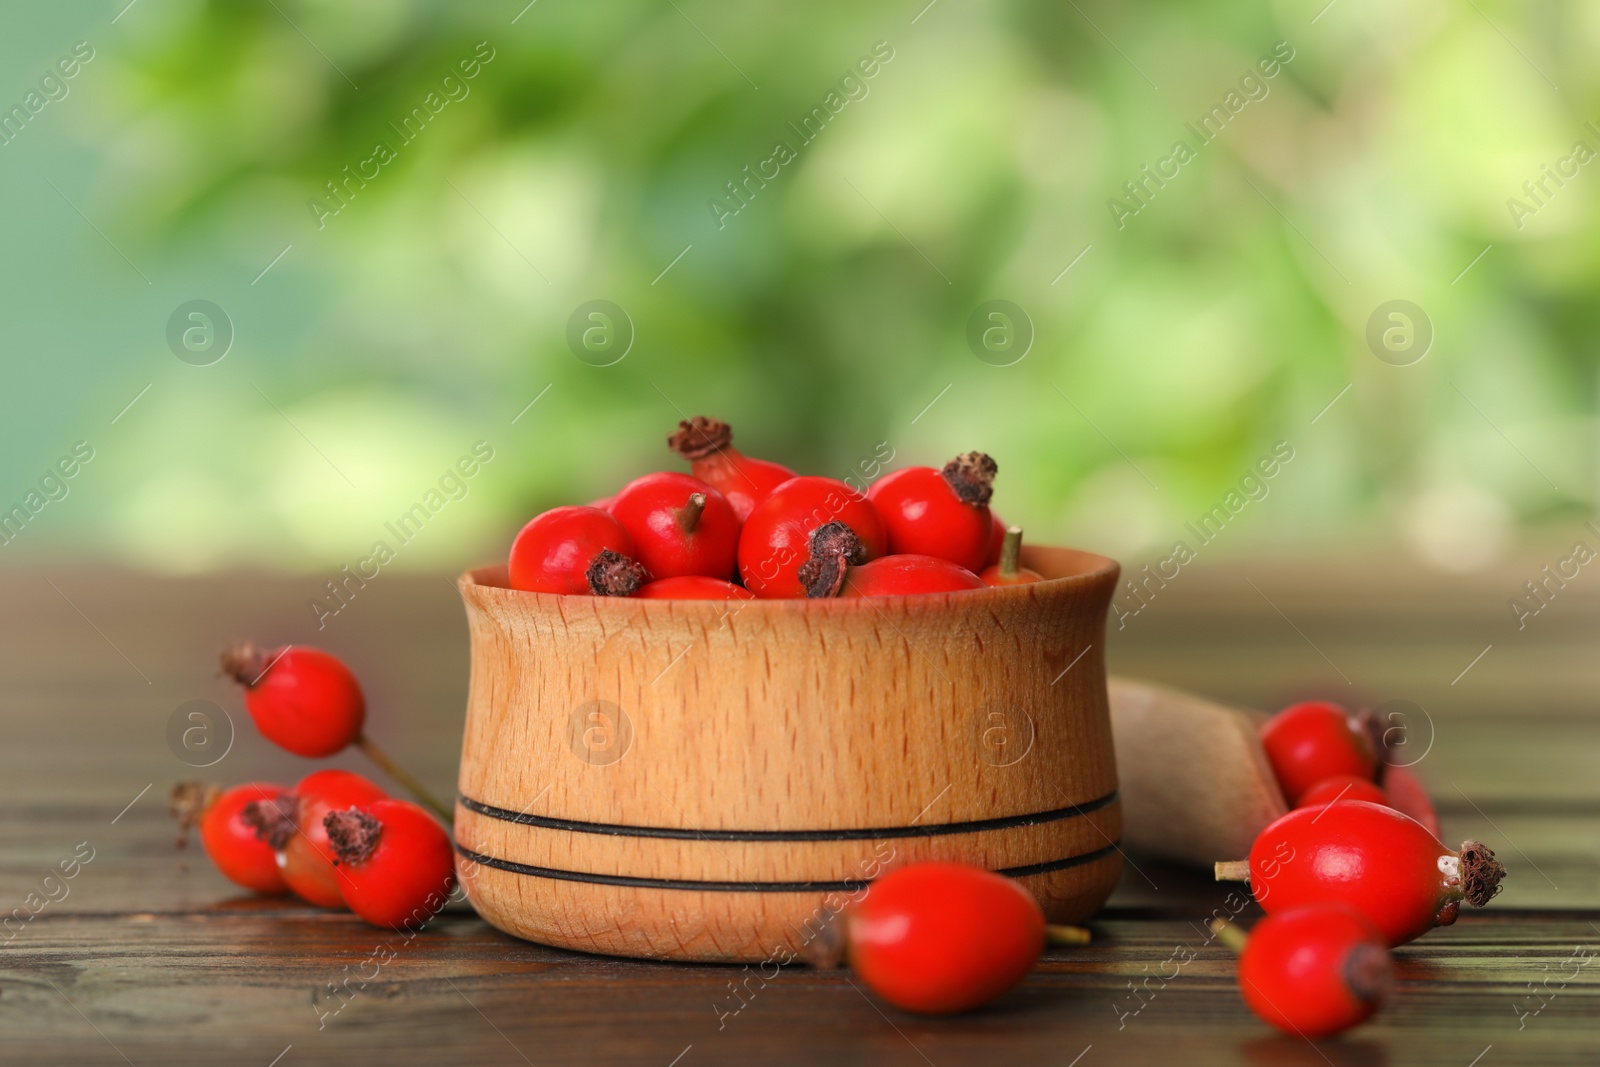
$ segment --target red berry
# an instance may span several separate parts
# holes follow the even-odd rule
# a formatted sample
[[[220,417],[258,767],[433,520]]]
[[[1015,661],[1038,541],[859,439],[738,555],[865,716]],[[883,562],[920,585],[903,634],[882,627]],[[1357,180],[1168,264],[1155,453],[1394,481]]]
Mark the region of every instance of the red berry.
[[[614,495],[595,499],[588,502],[585,506],[608,512],[615,497]]]
[[[1442,837],[1439,817],[1425,788],[1417,777],[1407,767],[1388,765],[1383,772],[1383,786],[1390,806],[1414,819],[1436,837]]]
[[[1239,957],[1238,982],[1244,1001],[1261,1020],[1287,1033],[1310,1039],[1335,1034],[1367,1020],[1385,1000],[1393,984],[1393,960],[1380,932],[1362,915],[1341,905],[1319,903],[1267,916],[1253,927]]]
[[[338,752],[361,737],[365,713],[364,695],[354,675],[341,660],[327,652],[309,646],[288,646],[274,651],[264,650],[246,642],[231,647],[221,655],[222,669],[245,688],[245,706],[263,736],[292,753],[309,758],[324,758]]]
[[[991,508],[992,528],[988,552],[985,559],[985,566],[993,566],[1000,562],[1005,535],[1009,527],[999,515],[994,513]]]
[[[1044,577],[1038,572],[1020,565],[1020,551],[1022,536],[1022,527],[1009,527],[1003,536],[1001,553],[998,562],[983,569],[979,576],[987,586],[998,586],[1026,584],[1042,581]]]
[[[292,819],[285,819],[283,824],[265,826],[261,832],[283,852],[282,870],[284,879],[291,890],[312,904],[331,908],[342,907],[341,877],[334,865],[334,854],[324,826],[325,815],[331,811],[366,805],[386,798],[383,790],[374,783],[355,773],[328,768],[306,776],[295,788],[296,804]]]
[[[1336,775],[1323,780],[1302,793],[1294,807],[1307,807],[1332,803],[1341,800],[1360,800],[1395,808],[1384,789],[1370,780],[1352,775]]]
[[[454,855],[449,835],[425,809],[404,800],[380,800],[369,804],[326,813],[322,825],[340,863],[340,887],[345,904],[362,919],[376,926],[392,928],[419,928],[445,905],[454,882]]]
[[[1379,764],[1379,755],[1365,720],[1330,702],[1312,701],[1289,706],[1261,726],[1260,738],[1286,797],[1291,804],[1296,803],[1303,792],[1324,779],[1339,774],[1348,774],[1373,780]]]
[[[875,993],[903,1010],[924,1013],[951,1013],[974,1009],[1013,988],[1035,964],[1045,945],[1046,927],[1043,911],[1032,895],[1017,882],[979,868],[951,862],[923,862],[904,867],[874,881],[863,898],[845,912],[848,962]]]
[[[610,513],[592,507],[564,506],[548,510],[527,523],[514,540],[509,559],[509,579],[512,588],[525,591],[574,595],[631,595],[645,579],[644,569],[632,559],[635,547],[629,534]]]
[[[690,461],[693,475],[714,487],[725,496],[740,522],[746,521],[756,506],[775,488],[796,476],[796,472],[778,463],[745,456],[731,446],[732,430],[726,423],[700,416],[679,423],[679,428],[667,438],[669,446]]]
[[[870,597],[908,595],[981,589],[986,587],[977,575],[950,561],[924,555],[892,554],[848,569],[838,595],[842,597]]]
[[[679,473],[661,472],[637,478],[618,493],[609,511],[633,539],[636,558],[654,580],[690,575],[725,578],[734,573],[741,522],[722,493],[696,477]]]
[[[275,849],[260,837],[255,824],[244,816],[244,808],[253,803],[279,805],[285,810],[292,810],[293,800],[287,788],[273,783],[251,782],[224,791],[206,811],[199,821],[200,839],[207,854],[221,873],[232,882],[260,894],[275,895],[286,893],[288,888],[279,870]]]
[[[1454,923],[1462,901],[1483,907],[1496,893],[1506,871],[1487,847],[1476,841],[1464,842],[1459,853],[1450,850],[1416,821],[1390,808],[1363,801],[1344,800],[1324,806],[1294,809],[1265,828],[1252,845],[1248,863],[1251,892],[1269,914],[1313,903],[1343,903],[1357,910],[1376,926],[1392,946],[1413,940],[1437,925]]]
[[[867,495],[882,517],[888,534],[888,553],[932,556],[946,559],[974,572],[985,567],[993,532],[993,519],[987,505],[992,496],[996,463],[984,453],[970,452],[954,458],[939,471],[929,467],[912,467],[894,471],[872,485]]]
[[[870,501],[844,483],[826,477],[805,476],[789,479],[767,495],[745,521],[738,547],[738,565],[746,588],[759,597],[831,596],[844,567],[876,558],[886,552],[887,536],[881,519]],[[808,581],[800,573],[812,561]],[[854,539],[845,538],[838,532],[841,527]]]
[[[635,599],[662,599],[675,600],[698,599],[727,599],[750,600],[755,596],[747,590],[726,580],[702,576],[682,576],[650,582],[642,586],[635,595]]]

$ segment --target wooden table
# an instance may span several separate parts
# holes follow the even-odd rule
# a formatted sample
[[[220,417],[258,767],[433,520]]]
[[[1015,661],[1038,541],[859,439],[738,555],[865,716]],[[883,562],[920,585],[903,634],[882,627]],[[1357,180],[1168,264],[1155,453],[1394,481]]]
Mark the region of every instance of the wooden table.
[[[880,1007],[845,973],[788,968],[734,1005],[735,967],[661,965],[578,955],[509,939],[462,910],[411,941],[340,914],[237,894],[194,847],[176,849],[163,795],[176,778],[296,780],[310,765],[274,751],[256,735],[214,665],[215,649],[233,637],[320,642],[348,658],[368,685],[372,733],[445,794],[453,783],[465,688],[465,634],[460,607],[446,578],[385,574],[318,634],[306,604],[321,579],[159,579],[58,565],[0,571],[3,619],[0,900],[18,916],[53,894],[30,922],[12,921],[0,965],[0,1060],[44,1064],[599,1063],[692,1067],[706,1063],[1119,1064],[1447,1065],[1451,1067],[1600,1063],[1600,967],[1563,962],[1600,947],[1600,655],[1600,600],[1577,582],[1520,632],[1504,600],[1538,569],[1537,560],[1484,577],[1446,582],[1410,569],[1272,563],[1187,570],[1108,640],[1112,668],[1258,707],[1323,693],[1352,702],[1414,701],[1417,769],[1437,795],[1450,841],[1481,835],[1511,868],[1505,891],[1490,907],[1399,951],[1401,983],[1386,1013],[1343,1039],[1317,1044],[1272,1035],[1237,999],[1228,952],[1204,939],[1202,921],[1225,893],[1203,876],[1136,856],[1087,948],[1051,951],[1027,983],[987,1011],[959,1018],[925,1020]],[[230,710],[238,734],[220,764],[197,773],[168,749],[167,724],[181,703],[209,699]],[[342,983],[381,947],[396,955],[372,981]],[[69,882],[44,882],[59,863],[93,851]]]

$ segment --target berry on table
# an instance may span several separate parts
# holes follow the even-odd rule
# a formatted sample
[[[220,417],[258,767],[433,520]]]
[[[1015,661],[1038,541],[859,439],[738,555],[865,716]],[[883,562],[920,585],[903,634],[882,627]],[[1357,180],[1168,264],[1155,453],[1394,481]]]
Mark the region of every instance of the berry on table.
[[[234,883],[259,894],[278,895],[289,891],[278,867],[275,849],[260,838],[253,823],[244,816],[245,808],[254,803],[292,808],[293,800],[286,787],[272,783],[252,782],[233,787],[219,793],[214,786],[202,786],[198,783],[182,783],[173,790],[173,809],[189,805],[198,809],[182,816],[188,821],[198,820],[200,840],[207,854],[220,873]]]
[[[1380,765],[1380,755],[1367,719],[1351,714],[1337,704],[1323,701],[1311,701],[1293,705],[1277,713],[1260,728],[1260,739],[1287,800],[1293,805],[1302,793],[1324,779],[1339,774],[1348,774],[1373,780]]]
[[[243,687],[246,708],[263,736],[291,753],[308,758],[325,758],[343,749],[361,737],[366,708],[363,692],[352,671],[340,660],[326,651],[308,646],[287,646],[274,650],[263,649],[246,641],[231,646],[221,654],[222,670]]]
[[[789,479],[766,496],[745,521],[738,545],[739,570],[746,588],[760,598],[833,595],[842,568],[877,558],[885,553],[888,539],[881,519],[871,502],[845,483],[826,477],[804,476]],[[806,579],[801,576],[802,569],[813,562]],[[840,527],[854,538],[842,537]]]
[[[734,573],[741,522],[724,495],[701,479],[675,472],[662,472],[642,476],[626,485],[615,497],[609,512],[631,537],[637,560],[654,580],[693,575],[726,578]]]
[[[1310,1039],[1339,1033],[1368,1019],[1387,998],[1394,981],[1394,962],[1380,932],[1356,911],[1336,904],[1315,904],[1270,915],[1258,922],[1247,936],[1225,920],[1215,919],[1209,925],[1218,938],[1239,953],[1238,982],[1244,1001],[1261,1020],[1287,1033]]]
[[[330,908],[343,906],[339,874],[334,865],[334,855],[324,827],[326,813],[385,799],[384,791],[374,783],[352,772],[328,768],[310,773],[295,786],[293,811],[285,811],[279,805],[253,804],[246,807],[245,816],[265,842],[283,855],[280,865],[284,881],[293,892],[312,904]]]
[[[701,416],[680,422],[678,429],[668,436],[667,444],[690,462],[693,475],[714,487],[724,495],[740,522],[746,521],[754,509],[773,489],[796,476],[796,472],[781,464],[745,456],[732,446],[732,431],[727,423]]]
[[[970,452],[956,457],[939,470],[929,467],[909,467],[892,472],[873,484],[866,494],[883,519],[888,535],[887,553],[932,556],[948,560],[976,573],[986,565],[995,525],[988,506],[998,465],[986,453]]]
[[[1463,901],[1480,908],[1497,894],[1506,872],[1491,850],[1478,841],[1464,841],[1459,852],[1450,850],[1419,823],[1394,809],[1364,801],[1344,800],[1322,806],[1297,808],[1268,825],[1255,839],[1248,860],[1217,863],[1217,878],[1248,878],[1253,896],[1269,914],[1308,904],[1340,902],[1357,910],[1375,925],[1392,946],[1414,940],[1434,927],[1453,924]]]
[[[1306,807],[1331,803],[1341,800],[1360,800],[1395,807],[1385,789],[1369,779],[1347,774],[1327,777],[1302,793],[1294,807]]]
[[[1390,764],[1383,769],[1383,789],[1388,798],[1387,804],[1416,820],[1437,838],[1442,836],[1440,820],[1432,802],[1423,784],[1408,767]]]
[[[725,579],[694,575],[656,580],[643,585],[635,595],[635,599],[665,599],[669,600],[725,599],[752,600],[755,596],[747,590]]]
[[[322,828],[339,866],[339,886],[345,904],[366,922],[385,928],[415,928],[424,924],[445,905],[454,882],[454,853],[448,833],[423,808],[404,800],[383,800],[325,813]]]
[[[909,595],[970,590],[985,588],[985,583],[970,571],[946,559],[912,554],[891,554],[858,566],[851,567],[845,572],[839,596],[848,598]]]
[[[987,586],[998,586],[1026,584],[1042,581],[1044,577],[1036,571],[1020,566],[1020,551],[1022,539],[1022,528],[1018,526],[1008,527],[1003,536],[1001,552],[998,562],[980,571],[980,577]]]
[[[511,588],[524,591],[572,595],[629,596],[646,580],[645,569],[632,559],[635,547],[629,534],[611,514],[593,507],[565,506],[548,510],[527,523],[514,540],[509,559],[508,573]]]
[[[903,1010],[922,1013],[953,1013],[978,1007],[1013,988],[1036,963],[1046,943],[1046,921],[1037,900],[1017,882],[981,868],[950,862],[922,862],[903,867],[872,882],[864,897],[844,912],[846,961],[876,994]]]

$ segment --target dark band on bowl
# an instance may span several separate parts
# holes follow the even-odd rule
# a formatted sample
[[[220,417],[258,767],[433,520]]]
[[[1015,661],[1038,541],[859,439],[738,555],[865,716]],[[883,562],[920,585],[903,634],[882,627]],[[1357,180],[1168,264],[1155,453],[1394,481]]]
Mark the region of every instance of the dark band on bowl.
[[[469,811],[502,821],[570,832],[636,837],[718,841],[763,842],[872,840],[952,835],[1018,828],[1080,817],[1109,806],[1117,800],[1118,792],[1114,790],[1106,795],[1078,804],[1043,812],[971,821],[890,827],[825,830],[712,830],[635,826],[564,819],[523,813],[487,804],[464,795],[458,795],[459,803]]]
[[[465,859],[482,866],[533,877],[625,887],[712,892],[823,893],[855,893],[868,883],[862,880],[818,881],[721,881],[653,878],[591,873],[540,867],[487,856],[455,843],[455,849]],[[1116,841],[1090,852],[1037,864],[1001,869],[995,873],[1014,878],[1043,874],[1092,863],[1108,856],[1119,849]]]

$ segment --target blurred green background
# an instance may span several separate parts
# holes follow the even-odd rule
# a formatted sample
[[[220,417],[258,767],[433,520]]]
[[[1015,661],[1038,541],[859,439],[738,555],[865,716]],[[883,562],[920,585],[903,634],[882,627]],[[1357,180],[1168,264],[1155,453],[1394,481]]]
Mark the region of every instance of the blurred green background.
[[[1447,570],[1480,568],[1543,531],[1570,545],[1594,496],[1600,166],[1574,157],[1578,142],[1600,150],[1600,6],[1587,3],[1159,2],[776,3],[348,0],[63,0],[0,14],[0,109],[12,109],[0,158],[4,254],[0,261],[0,508],[31,511],[0,559],[73,554],[177,572],[244,566],[324,573],[354,563],[480,439],[495,456],[397,557],[396,568],[455,568],[501,556],[519,524],[540,508],[608,493],[631,475],[674,463],[661,438],[686,413],[727,418],[744,450],[842,478],[888,443],[900,461],[932,463],[980,447],[1000,461],[996,508],[1038,540],[1067,540],[1135,562],[1158,558],[1282,440],[1295,456],[1205,553],[1395,551]],[[623,308],[634,334],[624,359],[579,358],[567,342],[573,310],[598,298]],[[1396,299],[1419,306],[1434,336],[1421,360],[1378,359],[1366,336],[1375,309]],[[1034,335],[1024,357],[970,346],[969,319],[992,299],[1021,307]],[[218,362],[201,320],[185,362],[167,336],[175,311],[198,299],[222,308],[232,345]],[[94,449],[61,498],[27,510],[28,494],[79,440]],[[1195,154],[1159,187],[1140,167],[1162,168],[1180,140]],[[817,107],[828,121],[808,143],[794,129]],[[324,188],[365,168],[338,205]],[[729,194],[747,167],[777,176]],[[1220,106],[1209,144],[1190,129]],[[1267,79],[1257,62],[1290,55]],[[795,158],[767,164],[781,140]]]

